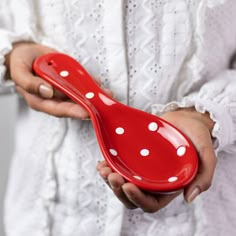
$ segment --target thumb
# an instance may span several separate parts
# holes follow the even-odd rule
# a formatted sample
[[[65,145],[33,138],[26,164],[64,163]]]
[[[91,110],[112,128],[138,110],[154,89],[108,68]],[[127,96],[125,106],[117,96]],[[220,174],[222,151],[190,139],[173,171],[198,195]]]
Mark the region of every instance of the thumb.
[[[214,151],[211,145],[207,146],[204,146],[198,150],[199,156],[199,168],[197,174],[195,178],[192,182],[184,191],[184,196],[186,201],[190,203],[191,202],[201,193],[209,189],[211,185],[217,161]]]

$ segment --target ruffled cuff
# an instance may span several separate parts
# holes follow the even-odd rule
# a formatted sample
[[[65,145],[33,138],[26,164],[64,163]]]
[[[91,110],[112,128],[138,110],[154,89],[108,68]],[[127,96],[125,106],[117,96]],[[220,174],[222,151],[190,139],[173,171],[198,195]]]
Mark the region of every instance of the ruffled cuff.
[[[185,97],[180,101],[174,101],[165,105],[160,105],[154,104],[152,107],[152,114],[160,115],[166,112],[176,110],[179,108],[183,108],[194,107],[198,112],[203,113],[208,112],[211,118],[215,123],[212,132],[212,137],[215,138],[214,146],[217,152],[222,150],[230,152],[230,146],[236,142],[236,99],[235,95],[236,87],[236,71],[230,71],[230,70],[223,73],[218,77],[214,80],[207,83],[202,87],[200,91],[191,94]]]

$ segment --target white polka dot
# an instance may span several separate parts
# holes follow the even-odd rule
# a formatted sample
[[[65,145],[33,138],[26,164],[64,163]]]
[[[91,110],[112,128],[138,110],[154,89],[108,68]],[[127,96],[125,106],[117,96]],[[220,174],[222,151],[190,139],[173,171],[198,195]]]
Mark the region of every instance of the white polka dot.
[[[120,135],[122,135],[124,133],[124,129],[122,127],[118,127],[117,129],[116,127],[116,133]]]
[[[182,146],[181,146],[177,149],[177,155],[179,156],[183,156],[186,152],[186,147]]]
[[[150,152],[149,151],[148,149],[142,149],[140,152],[141,155],[144,156],[148,156]]]
[[[112,149],[109,150],[110,152],[113,156],[117,156],[118,154],[116,150]]]
[[[116,103],[115,101],[104,95],[100,93],[98,94],[103,103],[109,106],[111,106]]]
[[[139,176],[133,176],[134,178],[138,180],[142,180],[143,179]]]
[[[94,97],[94,93],[93,92],[89,92],[85,95],[86,97],[86,98],[90,99]]]
[[[175,177],[170,177],[168,180],[168,182],[172,182],[170,183],[177,181],[178,179],[178,177],[174,176]]]
[[[148,129],[151,131],[157,131],[158,127],[158,124],[154,122],[152,122],[148,125]]]
[[[69,74],[69,72],[65,70],[60,72],[60,76],[65,77],[67,77]]]

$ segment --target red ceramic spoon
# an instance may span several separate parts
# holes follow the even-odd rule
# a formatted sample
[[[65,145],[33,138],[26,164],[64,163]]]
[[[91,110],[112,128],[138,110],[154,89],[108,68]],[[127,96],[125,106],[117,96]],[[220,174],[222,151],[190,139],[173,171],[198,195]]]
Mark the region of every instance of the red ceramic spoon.
[[[198,165],[198,159],[195,149],[186,136],[169,123],[158,117],[122,104],[113,99],[103,92],[86,71],[77,61],[66,55],[57,53],[53,53],[39,57],[34,63],[33,68],[36,73],[55,87],[60,90],[74,101],[80,104],[89,112],[101,150],[106,160],[112,169],[124,177],[127,181],[131,182],[145,190],[159,192],[169,192],[181,189],[187,185],[194,177],[196,173]]]

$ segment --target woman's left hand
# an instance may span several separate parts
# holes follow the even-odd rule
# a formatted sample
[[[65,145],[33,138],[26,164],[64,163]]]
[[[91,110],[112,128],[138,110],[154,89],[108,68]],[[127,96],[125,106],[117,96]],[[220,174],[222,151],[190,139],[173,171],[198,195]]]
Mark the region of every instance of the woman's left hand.
[[[188,108],[182,109],[166,113],[161,117],[171,123],[189,137],[195,147],[199,157],[199,168],[195,178],[183,191],[185,200],[188,202],[192,202],[198,195],[204,191],[208,190],[211,185],[216,165],[216,158],[212,143],[211,133],[214,123],[210,118],[208,113],[201,114],[193,108]],[[155,194],[144,192],[132,183],[126,182],[124,178],[118,174],[113,172],[106,162],[104,161],[98,163],[97,168],[101,176],[108,184],[119,200],[129,209],[141,208],[144,212],[153,213],[158,211],[170,203],[173,199],[179,195],[182,191],[176,192],[172,194]]]

